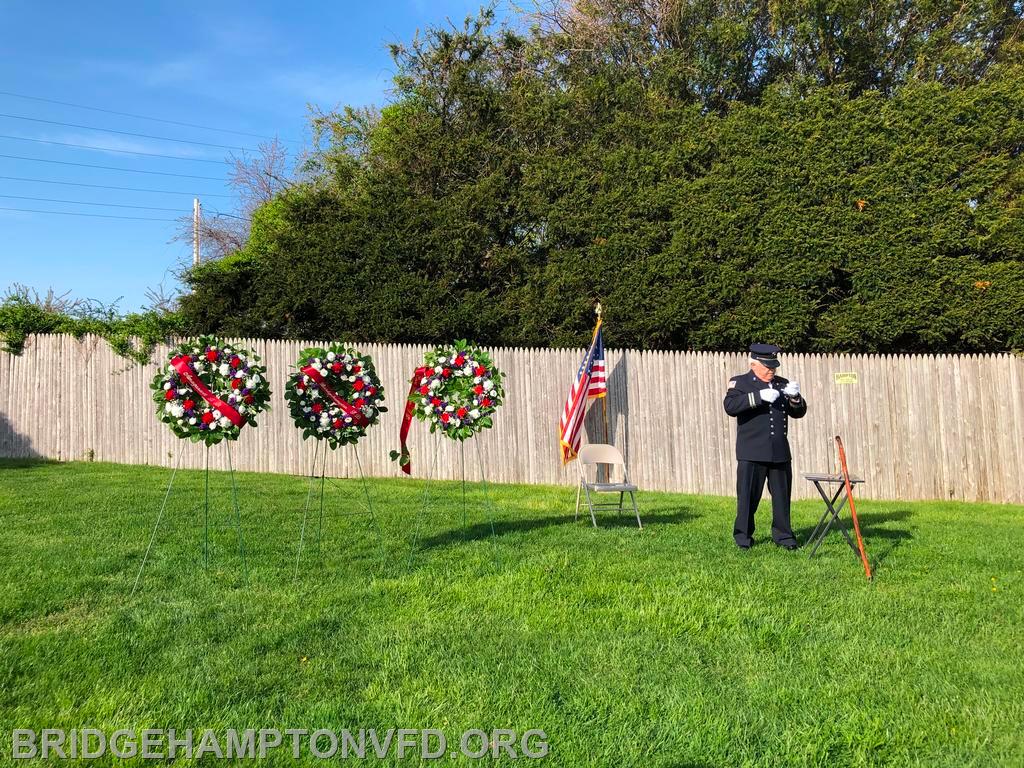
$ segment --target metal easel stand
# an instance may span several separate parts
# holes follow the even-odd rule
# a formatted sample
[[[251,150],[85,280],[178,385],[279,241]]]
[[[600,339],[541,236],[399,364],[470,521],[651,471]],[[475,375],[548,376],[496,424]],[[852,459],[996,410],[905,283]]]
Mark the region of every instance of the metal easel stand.
[[[842,522],[839,514],[846,504],[848,498],[845,493],[845,485],[840,483],[834,493],[830,494],[822,487],[822,483],[829,483],[833,480],[827,477],[811,475],[806,477],[815,487],[825,504],[825,510],[807,541],[807,545],[813,545],[807,559],[813,557],[831,529],[835,528],[840,531],[853,552],[859,557],[857,548]],[[862,482],[858,478],[856,482]]]
[[[408,567],[418,545],[423,518],[430,507],[430,492],[439,457],[441,436],[439,434],[435,442],[434,456],[424,489],[422,500],[417,516],[407,562]],[[490,529],[490,537],[494,546],[494,556],[495,564],[500,567],[500,563],[494,519],[495,515],[485,471],[485,466],[479,443],[476,442],[476,451],[481,483],[485,500],[484,506],[487,523]],[[461,496],[462,528],[464,535],[468,530],[467,477],[465,451],[465,441],[461,441],[459,446],[461,474]]]
[[[132,587],[130,598],[134,596],[139,586],[144,569],[151,553],[184,452],[187,446],[183,444],[178,452],[174,467],[155,521],[144,556]],[[244,541],[240,520],[240,508],[238,502],[237,487],[231,454],[230,441],[226,441],[226,447],[231,485],[233,520],[237,535],[240,556],[242,561],[243,583],[248,586],[248,572]],[[209,459],[210,445],[205,445],[204,450],[204,492],[202,504],[203,514],[203,537],[202,556],[204,568],[209,568],[210,559],[209,476]]]
[[[314,487],[318,486],[316,502],[318,509],[316,543],[316,558],[320,559],[325,503],[326,465],[329,449],[321,440],[317,440],[314,452],[303,515],[296,557],[294,580],[298,579],[300,563],[305,541],[305,531],[310,512],[310,507],[313,497]],[[365,474],[362,468],[356,444],[351,445],[360,477],[366,508],[377,536],[380,561],[382,565],[385,559],[384,542],[381,528],[374,510],[371,496]],[[364,514],[360,511],[339,514],[348,515]],[[319,478],[317,474],[317,463],[319,459],[320,465]],[[332,486],[335,480],[331,479]]]

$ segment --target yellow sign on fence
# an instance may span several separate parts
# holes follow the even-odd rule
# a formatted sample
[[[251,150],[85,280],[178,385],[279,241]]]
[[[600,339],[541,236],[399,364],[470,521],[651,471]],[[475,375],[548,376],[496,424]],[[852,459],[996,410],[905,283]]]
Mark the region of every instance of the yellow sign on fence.
[[[858,374],[855,372],[836,372],[834,375],[834,382],[839,385],[852,384],[858,384]]]

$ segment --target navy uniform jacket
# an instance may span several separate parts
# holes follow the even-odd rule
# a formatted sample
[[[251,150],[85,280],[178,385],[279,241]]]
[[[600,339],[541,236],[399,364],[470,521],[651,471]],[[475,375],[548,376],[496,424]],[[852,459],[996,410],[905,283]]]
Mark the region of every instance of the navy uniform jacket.
[[[806,414],[807,405],[802,395],[798,401],[792,402],[781,391],[789,383],[787,379],[777,376],[769,384],[760,380],[750,371],[731,378],[723,405],[727,414],[737,418],[738,424],[736,451],[737,459],[741,461],[768,462],[787,462],[792,459],[787,437],[789,417],[800,418]],[[761,399],[759,391],[768,387],[780,390],[780,397],[773,403],[767,403]]]

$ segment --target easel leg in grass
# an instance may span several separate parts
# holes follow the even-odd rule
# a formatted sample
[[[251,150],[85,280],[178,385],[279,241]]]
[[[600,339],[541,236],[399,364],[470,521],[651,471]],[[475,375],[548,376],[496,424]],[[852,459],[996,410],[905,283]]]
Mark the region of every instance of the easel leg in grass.
[[[384,541],[381,528],[373,509],[372,503],[367,481],[361,465],[358,453],[357,446],[353,443],[352,448],[356,461],[365,498],[368,511],[377,534],[379,545],[381,564],[383,565],[385,558]]]
[[[203,556],[204,567],[209,567],[209,445],[206,445],[204,454],[205,458],[204,489],[204,533]]]
[[[130,594],[130,598],[133,597],[137,589],[145,566],[154,543],[161,520],[181,461],[185,446],[183,444],[179,449],[173,470],[154,525],[149,542]]]
[[[309,479],[306,499],[303,512],[303,516],[300,531],[300,536],[296,558],[295,573],[294,578],[297,579],[300,559],[303,547],[305,530],[309,509],[311,499],[316,477],[316,467],[319,456],[320,448],[320,441],[316,441],[312,464]]]
[[[419,511],[418,510],[412,541],[407,559],[407,567],[411,562],[412,558],[417,546],[422,522],[422,518],[426,509],[429,496],[430,485],[434,476],[439,456],[440,438],[439,435],[435,442],[432,462],[430,471],[427,478]]]
[[[494,546],[494,550],[495,564],[500,567],[500,559],[494,521],[494,513],[485,473],[485,466],[482,454],[482,449],[477,441],[477,453],[482,485],[484,493],[487,518],[490,529],[492,542]]]
[[[242,565],[244,585],[248,586],[247,565],[243,536],[240,519],[240,509],[238,501],[237,488],[231,455],[230,441],[226,446],[232,493],[232,498],[235,526],[237,534],[239,549]]]

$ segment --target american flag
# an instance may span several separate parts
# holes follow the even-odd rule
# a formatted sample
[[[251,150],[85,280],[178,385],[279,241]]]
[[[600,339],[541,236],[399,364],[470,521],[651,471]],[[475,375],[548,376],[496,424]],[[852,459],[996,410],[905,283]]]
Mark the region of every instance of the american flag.
[[[580,435],[588,403],[593,399],[605,397],[607,392],[604,349],[601,326],[602,322],[599,317],[595,328],[591,344],[579,368],[559,422],[559,437],[563,464],[575,459],[580,447]]]

